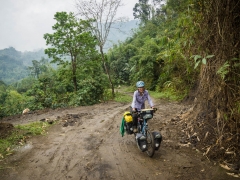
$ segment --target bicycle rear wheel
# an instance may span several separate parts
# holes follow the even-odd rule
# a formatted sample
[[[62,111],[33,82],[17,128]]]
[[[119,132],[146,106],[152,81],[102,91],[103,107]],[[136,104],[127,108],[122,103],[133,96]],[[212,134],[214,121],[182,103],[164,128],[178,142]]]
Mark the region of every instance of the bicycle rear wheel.
[[[153,157],[154,153],[155,153],[155,149],[154,140],[152,133],[148,130],[146,130],[147,145],[147,149],[146,153],[147,153],[149,157]]]

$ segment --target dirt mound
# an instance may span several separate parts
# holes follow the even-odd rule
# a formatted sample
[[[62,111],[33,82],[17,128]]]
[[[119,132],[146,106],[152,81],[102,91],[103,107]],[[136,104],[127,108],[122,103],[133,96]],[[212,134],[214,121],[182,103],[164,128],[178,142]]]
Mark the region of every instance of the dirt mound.
[[[204,112],[200,112],[202,113],[197,112],[195,108],[192,108],[180,115],[180,120],[182,127],[182,132],[184,139],[183,143],[189,143],[197,149],[198,149],[202,152],[203,156],[214,161],[218,162],[226,167],[225,169],[238,174],[240,171],[240,162],[239,149],[239,145],[236,143],[239,143],[239,135],[234,136],[230,133],[224,133],[223,128],[220,123],[217,122],[216,117],[214,113]]]
[[[14,126],[10,123],[8,123],[0,122],[0,139],[2,139],[6,137],[11,134],[14,129]]]

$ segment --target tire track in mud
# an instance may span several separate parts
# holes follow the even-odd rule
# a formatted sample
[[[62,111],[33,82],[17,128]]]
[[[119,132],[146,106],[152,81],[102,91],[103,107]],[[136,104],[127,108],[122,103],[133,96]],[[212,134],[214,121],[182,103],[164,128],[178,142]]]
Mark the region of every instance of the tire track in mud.
[[[78,151],[75,150],[79,148],[78,147],[75,140],[79,138],[78,136],[77,138],[77,132],[74,132],[74,128],[71,133],[72,133],[76,134],[73,136],[67,136],[68,132],[65,132],[65,134],[62,134],[63,138],[62,140],[56,142],[62,142],[57,145],[57,147],[58,147],[51,157],[48,164],[54,169],[48,170],[48,168],[40,175],[44,177],[46,172],[51,179],[63,179],[67,177],[71,177],[71,170],[78,166],[80,162],[79,158],[75,158],[75,157],[79,157]],[[85,152],[81,151],[82,154],[87,152]]]
[[[119,132],[119,128],[122,117],[123,112],[114,118],[113,123],[117,128],[113,131],[112,131],[110,137],[109,135],[108,141],[102,144],[100,152],[101,152],[101,156],[112,168],[111,172],[108,172],[108,177],[111,177],[111,179],[159,179],[159,177],[153,176],[151,172],[153,167],[152,163],[152,159],[149,158],[146,153],[142,153],[137,147],[135,140],[134,135],[125,135],[122,138]],[[113,147],[107,154],[105,153],[109,148],[109,146]]]
[[[105,103],[92,106],[87,106],[56,111],[34,117],[34,119],[46,118],[50,113],[52,118],[58,116],[62,119],[69,114],[75,114],[76,118],[72,126],[63,127],[61,123],[51,127],[47,135],[31,138],[30,141],[32,148],[16,154],[5,160],[4,163],[9,169],[0,170],[0,180],[13,180],[43,180],[79,180],[111,179],[118,180],[147,179],[170,180],[175,179],[184,180],[201,179],[222,180],[226,177],[216,173],[216,167],[210,163],[203,160],[201,154],[198,154],[190,148],[180,146],[178,134],[180,124],[172,124],[171,118],[176,117],[183,107],[179,104],[162,101],[155,103],[158,110],[155,114],[154,118],[148,123],[151,130],[161,131],[163,137],[163,141],[159,151],[155,152],[154,158],[149,158],[146,153],[143,153],[138,149],[133,135],[126,135],[122,138],[119,129],[124,111],[128,110],[129,104],[124,104],[113,102]],[[31,121],[32,115],[25,118],[27,122]]]
[[[108,155],[117,155],[113,152],[115,152],[115,147],[110,145],[109,143],[109,139],[112,132],[116,131],[116,127],[112,122],[115,117],[116,116],[120,113],[121,114],[127,109],[129,105],[125,105],[120,107],[115,107],[110,111],[106,111],[106,113],[101,113],[98,117],[100,121],[102,124],[101,128],[98,128],[97,135],[95,135],[89,143],[90,143],[92,147],[96,147],[90,149],[91,153],[88,156],[88,160],[90,165],[91,163],[91,168],[89,168],[85,175],[88,179],[112,179],[112,177],[107,173],[115,168],[110,164],[108,163],[102,155],[101,151],[102,145],[103,147],[106,143],[108,147],[104,153]],[[119,126],[117,129],[117,135],[119,135]],[[109,119],[103,121],[104,118],[105,120],[107,116],[108,118]],[[119,172],[121,172],[121,169],[118,169]],[[100,142],[101,143],[96,143],[96,142]]]
[[[72,178],[82,179],[97,178],[105,175],[99,170],[100,172],[92,175],[88,173],[92,171],[100,169],[97,162],[101,162],[101,158],[99,158],[97,151],[103,140],[104,135],[107,130],[104,124],[114,117],[117,112],[124,109],[120,103],[111,103],[109,104],[105,104],[88,107],[84,107],[67,110],[65,112],[60,112],[62,116],[69,114],[78,112],[85,115],[81,117],[81,122],[78,121],[76,126],[72,126],[64,127],[60,124],[51,127],[50,132],[47,136],[31,138],[33,148],[32,149],[21,154],[18,153],[7,160],[6,164],[10,164],[11,170],[6,170],[0,174],[0,180],[9,179],[44,179],[68,179]],[[21,161],[19,165],[17,166],[12,163],[17,161]]]
[[[98,155],[98,151],[99,147],[102,143],[107,135],[106,132],[108,132],[106,127],[104,125],[110,121],[105,117],[112,119],[118,111],[119,107],[114,107],[116,108],[99,109],[93,110],[91,114],[91,120],[89,120],[89,116],[87,116],[83,119],[84,123],[83,124],[83,129],[88,132],[82,132],[81,135],[83,142],[79,142],[79,143],[86,151],[86,153],[80,155],[84,157],[81,161],[81,168],[79,168],[83,170],[77,172],[80,174],[80,179],[98,179],[106,176],[104,171],[100,170],[103,168],[107,169],[109,165],[102,163],[102,158]],[[108,130],[112,128],[111,125],[108,129]],[[71,174],[68,171],[67,174]],[[68,176],[65,175],[65,177],[68,177]],[[70,177],[74,177],[75,176],[70,176]],[[119,108],[122,109],[122,107]]]
[[[204,159],[201,154],[197,153],[191,147],[187,147],[179,145],[180,139],[179,134],[181,125],[176,123],[175,124],[173,119],[180,114],[183,109],[181,104],[166,102],[160,102],[155,106],[159,108],[153,119],[148,123],[151,130],[161,131],[163,137],[163,141],[159,151],[155,152],[154,158],[149,158],[146,153],[142,153],[137,147],[133,135],[126,135],[122,138],[119,132],[119,128],[123,113],[118,113],[112,121],[110,126],[116,127],[110,132],[108,137],[101,145],[98,152],[102,160],[98,163],[108,164],[109,168],[101,169],[106,172],[102,178],[105,179],[130,179],[155,179],[166,180],[179,179],[183,180],[202,179],[220,180],[233,178],[228,177],[219,171],[217,167]]]

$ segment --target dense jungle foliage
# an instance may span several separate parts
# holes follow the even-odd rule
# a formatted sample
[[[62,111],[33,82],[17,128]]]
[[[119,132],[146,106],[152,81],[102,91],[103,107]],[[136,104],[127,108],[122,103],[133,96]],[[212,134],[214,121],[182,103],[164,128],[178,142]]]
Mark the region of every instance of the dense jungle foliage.
[[[240,162],[239,156],[240,146],[240,73],[240,42],[240,4],[239,0],[211,0],[168,0],[164,3],[160,0],[140,0],[133,8],[134,17],[141,21],[140,27],[134,32],[133,36],[122,42],[113,46],[106,54],[108,67],[115,87],[122,84],[134,86],[136,81],[141,80],[145,81],[147,89],[176,96],[178,101],[184,99],[193,102],[193,109],[190,133],[197,132],[200,138],[206,140],[199,142],[208,156],[215,158],[219,156],[226,158],[231,162]],[[30,68],[32,73],[26,78],[10,86],[1,81],[0,86],[0,117],[19,113],[25,108],[30,108],[31,110],[69,106],[87,105],[97,103],[111,96],[108,90],[109,84],[98,53],[95,48],[96,43],[88,28],[79,19],[75,19],[73,15],[65,13],[61,14],[56,13],[55,33],[45,35],[46,41],[55,47],[46,51],[47,55],[52,56],[59,65],[57,69],[53,69],[45,60],[36,60]]]

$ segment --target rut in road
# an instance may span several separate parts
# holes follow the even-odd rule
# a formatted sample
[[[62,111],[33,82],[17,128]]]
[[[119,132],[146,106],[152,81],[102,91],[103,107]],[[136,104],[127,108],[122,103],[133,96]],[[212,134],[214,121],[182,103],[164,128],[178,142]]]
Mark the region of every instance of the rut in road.
[[[185,107],[181,104],[164,101],[156,101],[155,104],[158,109],[153,118],[148,123],[151,130],[161,131],[163,137],[163,141],[159,151],[155,152],[154,158],[149,158],[146,153],[142,153],[137,147],[133,135],[126,135],[122,137],[119,130],[123,113],[128,110],[129,104],[111,102],[88,106],[73,108],[53,110],[44,113],[32,114],[22,117],[12,119],[13,124],[35,121],[44,118],[48,118],[59,119],[59,123],[52,126],[46,136],[37,136],[29,139],[27,145],[19,149],[19,152],[0,162],[5,168],[0,169],[0,179],[3,180],[43,180],[65,180],[70,179],[74,180],[85,179],[107,179],[124,180],[141,179],[165,180],[180,179],[184,180],[201,179],[216,179],[221,180],[226,179],[224,172],[220,171],[217,166],[203,158],[202,154],[197,152],[190,147],[180,144],[180,133],[182,124],[176,120],[172,121]]]

